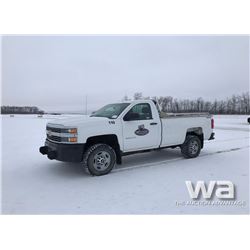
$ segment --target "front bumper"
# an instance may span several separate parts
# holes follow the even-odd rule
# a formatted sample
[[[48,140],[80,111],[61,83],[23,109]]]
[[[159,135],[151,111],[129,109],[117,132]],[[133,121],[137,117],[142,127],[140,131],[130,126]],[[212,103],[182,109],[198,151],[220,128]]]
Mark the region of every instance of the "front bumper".
[[[55,143],[48,140],[46,140],[45,145],[46,146],[41,146],[39,150],[41,154],[46,155],[50,160],[55,159],[60,161],[69,162],[81,162],[83,159],[83,154],[85,146],[85,144],[71,144]]]

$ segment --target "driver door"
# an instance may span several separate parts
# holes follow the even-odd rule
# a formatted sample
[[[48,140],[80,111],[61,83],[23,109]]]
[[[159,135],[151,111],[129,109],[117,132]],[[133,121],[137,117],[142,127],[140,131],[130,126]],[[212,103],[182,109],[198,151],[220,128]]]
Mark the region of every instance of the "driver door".
[[[123,119],[123,124],[124,152],[127,152],[147,149],[154,148],[158,147],[160,143],[161,133],[160,134],[161,129],[160,124],[159,117],[155,118],[152,116],[152,112],[151,107],[148,103],[140,103],[133,106],[126,114]]]

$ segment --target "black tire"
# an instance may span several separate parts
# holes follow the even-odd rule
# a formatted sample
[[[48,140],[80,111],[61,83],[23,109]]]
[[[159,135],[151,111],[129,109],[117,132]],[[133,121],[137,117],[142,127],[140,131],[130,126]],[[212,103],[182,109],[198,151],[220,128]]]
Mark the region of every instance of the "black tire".
[[[89,173],[95,176],[99,176],[107,174],[112,170],[116,162],[116,154],[113,148],[106,144],[94,144],[88,148],[84,154],[83,158],[83,162],[84,166],[88,168]]]
[[[181,147],[181,151],[182,155],[186,158],[193,158],[197,157],[200,153],[201,149],[201,142],[198,136],[192,135],[187,135],[187,136],[184,143],[183,143]]]
[[[250,125],[250,116],[247,120]]]

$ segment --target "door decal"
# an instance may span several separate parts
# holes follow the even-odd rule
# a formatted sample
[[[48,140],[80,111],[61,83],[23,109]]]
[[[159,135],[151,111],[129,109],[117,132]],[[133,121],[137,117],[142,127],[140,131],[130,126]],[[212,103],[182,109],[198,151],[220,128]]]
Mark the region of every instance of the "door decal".
[[[139,136],[143,136],[149,133],[149,130],[145,128],[144,123],[143,125],[139,125],[138,128],[134,133]]]

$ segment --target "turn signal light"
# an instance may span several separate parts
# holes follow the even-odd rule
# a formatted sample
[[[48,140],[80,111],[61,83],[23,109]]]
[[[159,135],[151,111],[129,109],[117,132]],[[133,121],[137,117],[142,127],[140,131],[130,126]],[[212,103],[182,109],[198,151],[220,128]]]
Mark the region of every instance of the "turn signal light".
[[[73,129],[69,129],[68,132],[74,134],[78,133],[77,132],[77,128],[71,128]]]
[[[77,137],[69,137],[68,140],[68,142],[77,142]]]

